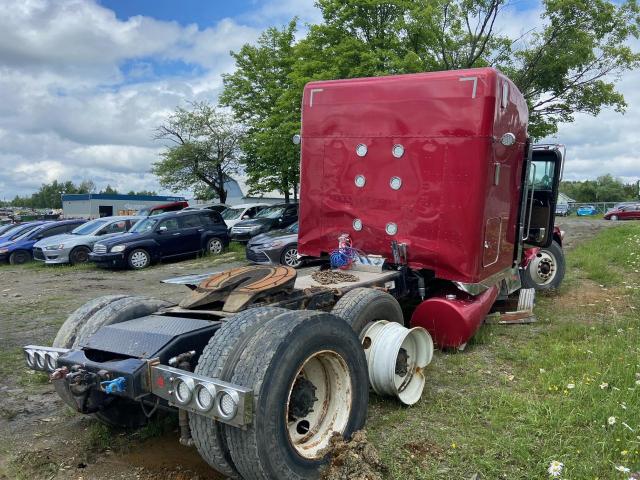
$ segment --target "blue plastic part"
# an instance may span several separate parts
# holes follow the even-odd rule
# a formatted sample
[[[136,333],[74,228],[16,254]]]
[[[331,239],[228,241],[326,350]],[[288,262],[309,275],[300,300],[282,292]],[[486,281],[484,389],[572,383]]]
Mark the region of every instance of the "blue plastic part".
[[[100,384],[103,389],[107,394],[120,393],[125,392],[126,388],[126,381],[125,377],[119,377],[109,381],[105,381]]]

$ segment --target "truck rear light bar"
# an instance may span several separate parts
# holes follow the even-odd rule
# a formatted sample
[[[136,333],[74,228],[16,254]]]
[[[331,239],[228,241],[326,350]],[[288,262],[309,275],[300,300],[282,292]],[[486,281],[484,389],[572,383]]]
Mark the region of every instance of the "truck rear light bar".
[[[23,347],[26,362],[28,367],[34,370],[52,373],[57,367],[57,361],[58,357],[64,355],[70,351],[69,349],[61,348],[36,346],[32,345]]]
[[[166,400],[171,404],[181,409],[238,427],[243,427],[252,421],[253,405],[253,395],[250,389],[235,385],[213,378],[198,375],[188,371],[164,365],[154,365],[150,366],[151,374],[151,393]]]

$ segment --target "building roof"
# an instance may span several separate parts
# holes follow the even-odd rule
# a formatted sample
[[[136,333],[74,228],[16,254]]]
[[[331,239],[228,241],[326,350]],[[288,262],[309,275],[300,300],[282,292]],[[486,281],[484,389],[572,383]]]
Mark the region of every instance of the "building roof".
[[[62,194],[62,201],[75,201],[98,200],[124,200],[151,201],[166,202],[185,201],[185,197],[175,196],[162,196],[140,195],[103,194]]]

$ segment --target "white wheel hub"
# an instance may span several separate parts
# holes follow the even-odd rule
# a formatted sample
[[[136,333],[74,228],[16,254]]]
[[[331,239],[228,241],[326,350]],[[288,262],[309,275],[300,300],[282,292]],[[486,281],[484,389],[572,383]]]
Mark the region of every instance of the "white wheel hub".
[[[131,259],[131,263],[134,267],[139,268],[146,266],[148,262],[148,258],[147,254],[141,251],[137,251],[132,254]]]
[[[333,432],[343,433],[346,428],[350,415],[352,403],[351,377],[345,360],[335,352],[327,350],[315,353],[303,363],[290,387],[286,407],[287,429],[290,442],[299,455],[308,459],[318,459],[321,455],[321,451],[326,447]]]
[[[529,268],[529,272],[533,281],[539,285],[545,285],[551,283],[554,279],[557,273],[557,261],[554,255],[549,250],[541,250],[531,262]]]

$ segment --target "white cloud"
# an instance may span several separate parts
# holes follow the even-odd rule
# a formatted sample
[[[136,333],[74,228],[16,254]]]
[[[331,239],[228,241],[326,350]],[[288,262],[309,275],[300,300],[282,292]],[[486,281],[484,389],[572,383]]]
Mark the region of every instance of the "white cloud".
[[[225,19],[205,28],[138,16],[122,21],[113,12],[89,0],[70,0],[56,1],[34,0],[14,2],[0,0],[0,98],[0,198],[10,198],[17,194],[28,194],[41,184],[55,179],[77,181],[90,178],[100,187],[110,184],[123,191],[133,189],[160,190],[156,180],[148,171],[158,156],[161,146],[153,140],[153,131],[176,106],[190,100],[205,99],[215,101],[222,85],[221,74],[233,70],[233,61],[228,52],[256,39],[261,29]],[[179,74],[158,76],[155,69],[172,68],[178,65]]]
[[[293,15],[301,19],[301,36],[305,33],[304,23],[321,21],[320,11],[313,6],[315,0],[279,0],[255,1],[253,11],[206,26],[186,25],[139,16],[123,20],[93,0],[0,0],[0,165],[0,199],[31,193],[43,182],[91,179],[100,187],[110,184],[121,190],[161,190],[149,168],[156,159],[161,146],[152,139],[154,129],[178,105],[190,100],[216,99],[222,85],[221,74],[233,70],[233,61],[228,52],[254,40],[266,26],[284,26]],[[565,178],[592,178],[607,172],[630,180],[640,176],[640,139],[635,135],[640,129],[640,95],[637,91],[640,73],[626,75],[620,87],[630,106],[625,116],[606,110],[597,119],[579,114],[574,124],[562,126],[556,140],[569,146]],[[516,37],[532,26],[540,24],[538,7],[523,11],[509,10],[501,19],[499,31]],[[175,70],[174,76],[157,73]]]

